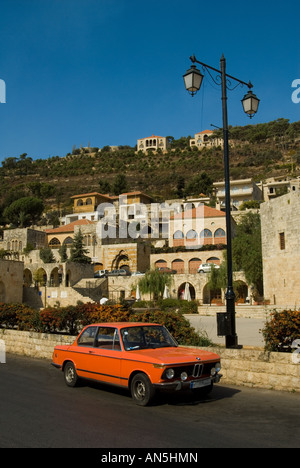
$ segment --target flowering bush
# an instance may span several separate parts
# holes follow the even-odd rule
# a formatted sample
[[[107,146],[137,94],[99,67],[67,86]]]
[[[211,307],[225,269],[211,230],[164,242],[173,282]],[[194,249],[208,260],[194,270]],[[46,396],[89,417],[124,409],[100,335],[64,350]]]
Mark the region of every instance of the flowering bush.
[[[0,304],[0,327],[12,328],[16,328],[20,330],[33,330],[37,332],[48,333],[57,333],[61,332],[72,335],[77,335],[84,326],[95,323],[120,322],[135,322],[158,323],[167,327],[179,344],[195,346],[209,346],[211,343],[205,334],[199,335],[190,325],[189,321],[185,319],[182,313],[170,309],[162,310],[147,310],[142,313],[132,310],[123,305],[102,305],[91,303],[74,306],[70,306],[62,308],[48,307],[39,312],[21,304]]]
[[[265,341],[265,347],[267,351],[286,352],[291,352],[292,350],[291,345],[295,340],[300,338],[300,311],[296,311],[286,310],[287,311],[273,313],[271,320],[267,322],[265,327],[262,331]]]

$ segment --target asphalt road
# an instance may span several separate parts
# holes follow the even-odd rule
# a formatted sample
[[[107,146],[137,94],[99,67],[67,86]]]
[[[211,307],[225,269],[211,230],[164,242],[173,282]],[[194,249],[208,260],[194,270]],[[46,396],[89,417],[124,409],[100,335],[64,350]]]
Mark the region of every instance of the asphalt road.
[[[48,361],[36,360],[8,355],[6,364],[0,364],[0,448],[105,448],[109,449],[126,448],[214,448],[223,447],[252,448],[300,447],[300,395],[236,387],[231,387],[219,384],[210,397],[202,401],[196,401],[189,393],[178,394],[169,398],[165,395],[160,397],[154,407],[142,408],[135,405],[126,391],[92,384],[88,384],[76,389],[70,389],[64,383],[62,373],[52,367]]]

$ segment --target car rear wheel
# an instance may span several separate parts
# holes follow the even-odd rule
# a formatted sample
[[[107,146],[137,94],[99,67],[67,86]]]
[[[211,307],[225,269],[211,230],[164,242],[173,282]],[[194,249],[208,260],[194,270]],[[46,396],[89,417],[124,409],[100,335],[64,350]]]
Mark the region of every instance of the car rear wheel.
[[[137,405],[142,406],[146,406],[150,405],[154,398],[156,393],[154,388],[151,382],[147,376],[143,373],[139,373],[134,376],[131,383],[131,394],[134,401]]]
[[[64,375],[66,384],[70,387],[76,387],[78,384],[79,379],[75,368],[74,364],[70,362],[69,362],[65,365],[64,370]]]

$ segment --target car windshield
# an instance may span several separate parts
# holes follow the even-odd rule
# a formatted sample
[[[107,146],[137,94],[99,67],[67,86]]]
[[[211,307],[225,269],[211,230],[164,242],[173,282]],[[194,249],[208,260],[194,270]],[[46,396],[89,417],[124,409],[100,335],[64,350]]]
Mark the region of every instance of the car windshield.
[[[125,350],[128,351],[142,349],[152,349],[170,347],[177,347],[178,345],[174,339],[170,334],[165,327],[161,326],[138,326],[132,327],[125,328],[121,330],[121,334]]]

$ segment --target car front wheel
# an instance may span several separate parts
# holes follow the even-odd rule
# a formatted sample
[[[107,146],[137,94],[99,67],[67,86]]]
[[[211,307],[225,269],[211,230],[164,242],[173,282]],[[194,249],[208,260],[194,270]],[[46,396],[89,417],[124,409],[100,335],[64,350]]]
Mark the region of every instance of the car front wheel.
[[[131,383],[131,394],[134,401],[137,405],[142,406],[146,406],[150,405],[154,398],[156,393],[154,388],[149,378],[143,373],[139,373],[134,376]]]

